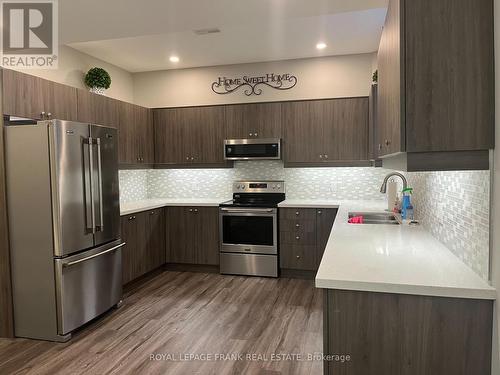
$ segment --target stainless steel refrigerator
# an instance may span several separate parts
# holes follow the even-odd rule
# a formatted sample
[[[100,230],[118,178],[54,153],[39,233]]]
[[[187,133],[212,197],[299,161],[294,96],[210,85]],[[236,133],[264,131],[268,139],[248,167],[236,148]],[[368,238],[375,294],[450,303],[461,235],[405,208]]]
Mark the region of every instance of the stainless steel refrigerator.
[[[122,295],[121,252],[119,202],[117,129],[91,124],[57,120],[39,122],[33,125],[5,126],[5,141],[8,209],[15,332],[16,337],[22,337],[55,341],[67,341],[71,336],[71,332],[120,303]]]

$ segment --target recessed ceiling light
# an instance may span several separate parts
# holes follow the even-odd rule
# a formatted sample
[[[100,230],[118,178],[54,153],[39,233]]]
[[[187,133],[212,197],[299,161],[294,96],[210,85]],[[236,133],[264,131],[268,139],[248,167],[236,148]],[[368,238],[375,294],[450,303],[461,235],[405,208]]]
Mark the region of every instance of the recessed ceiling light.
[[[177,56],[172,56],[169,58],[170,62],[175,63],[179,62],[179,57]]]
[[[318,42],[320,43],[317,43],[316,48],[319,50],[325,49],[327,47],[326,43],[322,42]]]

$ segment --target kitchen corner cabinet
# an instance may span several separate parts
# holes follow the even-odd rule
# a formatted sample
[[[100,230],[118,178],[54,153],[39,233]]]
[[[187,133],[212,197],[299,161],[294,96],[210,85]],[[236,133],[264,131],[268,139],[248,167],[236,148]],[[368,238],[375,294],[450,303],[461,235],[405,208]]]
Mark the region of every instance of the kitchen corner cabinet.
[[[219,224],[218,207],[169,207],[167,210],[167,227],[169,242],[167,248],[167,263],[174,263],[204,265],[219,265]]]
[[[494,65],[493,42],[493,0],[390,0],[378,54],[378,135],[379,155],[384,156],[405,152],[415,159],[422,153],[432,170],[432,153],[436,153],[434,159],[447,158],[453,161],[455,153],[468,153],[470,161],[477,155],[488,155],[477,151],[494,148]],[[449,152],[451,156],[438,153]],[[457,170],[462,166],[456,165]]]
[[[212,106],[208,107],[195,107],[164,109],[153,109],[155,148],[155,162],[166,167],[175,165],[187,167],[192,166],[224,166],[228,164],[224,159],[223,150],[225,110],[223,106]]]
[[[263,138],[282,138],[281,103],[256,103],[254,104],[245,104],[229,105],[225,106],[225,139],[240,139]]]
[[[282,112],[284,136],[284,158],[285,166],[355,166],[370,165],[368,151],[368,98],[363,96],[358,98],[344,98],[290,102],[282,103]]]
[[[317,271],[320,263],[337,213],[337,209],[313,208],[279,208],[280,222],[280,269],[308,271]]]
[[[121,217],[121,222],[122,240],[127,243],[122,249],[122,282],[124,285],[165,264],[165,215],[163,209],[155,209]]]
[[[3,83],[3,110],[4,114],[31,119],[38,120],[52,119],[73,120],[77,120],[77,89],[50,81],[34,76],[7,69],[2,69]]]

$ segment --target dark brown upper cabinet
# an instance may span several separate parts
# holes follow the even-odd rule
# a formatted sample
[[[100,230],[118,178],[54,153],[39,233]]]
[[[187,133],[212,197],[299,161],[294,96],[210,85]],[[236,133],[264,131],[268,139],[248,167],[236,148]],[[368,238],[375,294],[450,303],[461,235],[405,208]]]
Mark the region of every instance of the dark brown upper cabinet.
[[[213,166],[221,167],[231,165],[224,160],[223,155],[224,126],[225,112],[224,106],[212,106],[210,107],[191,107],[153,110],[154,121],[155,157],[155,162],[166,167]]]
[[[390,0],[378,54],[378,133],[377,140],[380,156],[384,157],[384,166],[397,167],[408,170],[488,169],[488,149],[494,148],[494,65],[493,42],[493,0]]]
[[[120,102],[119,121],[119,159],[121,164],[154,164],[153,128],[151,110],[146,108],[128,103]]]
[[[291,102],[282,103],[282,110],[284,137],[284,156],[285,166],[355,166],[370,165],[368,153],[368,98],[363,96],[358,98],[345,98]]]
[[[77,120],[77,89],[30,75],[6,69],[2,69],[3,83],[3,110],[4,114],[38,120],[50,119]]]
[[[100,95],[94,94],[84,90],[78,90],[78,121],[94,123],[101,125],[115,127],[118,129],[119,163],[123,165],[150,164],[154,164],[152,117],[150,109],[142,107]]]
[[[281,103],[257,103],[255,104],[249,104],[229,105],[225,107],[226,139],[270,138],[282,138],[281,125],[282,127],[281,114]]]

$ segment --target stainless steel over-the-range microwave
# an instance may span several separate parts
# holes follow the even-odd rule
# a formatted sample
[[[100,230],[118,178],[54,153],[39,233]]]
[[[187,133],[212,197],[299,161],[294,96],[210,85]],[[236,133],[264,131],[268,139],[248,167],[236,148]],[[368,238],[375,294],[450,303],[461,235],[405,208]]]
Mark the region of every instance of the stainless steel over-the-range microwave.
[[[276,160],[281,159],[281,139],[277,138],[270,139],[242,139],[224,140],[224,158],[227,160]]]

